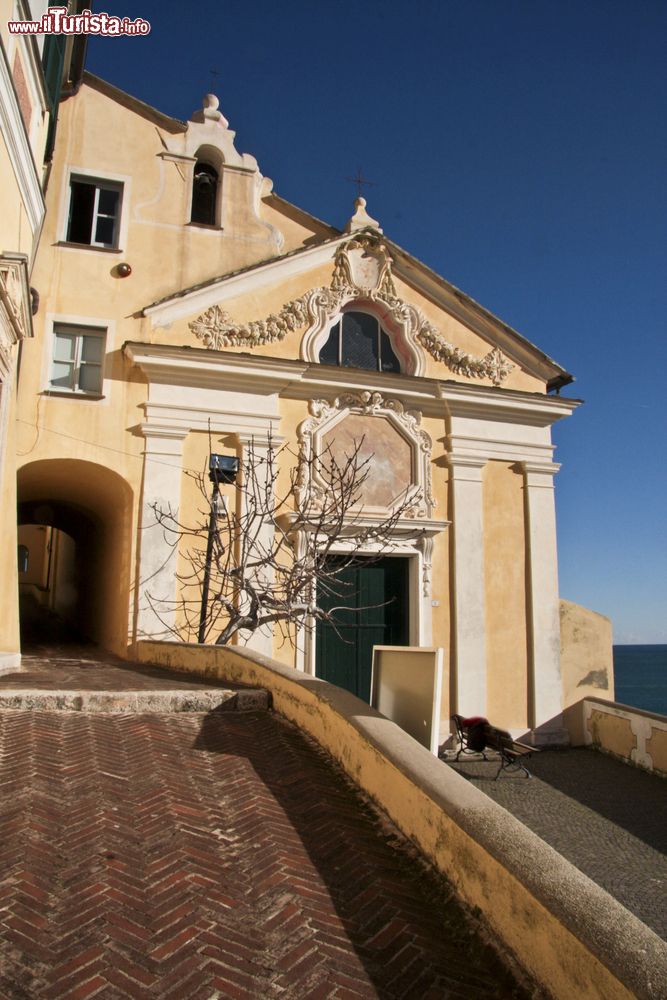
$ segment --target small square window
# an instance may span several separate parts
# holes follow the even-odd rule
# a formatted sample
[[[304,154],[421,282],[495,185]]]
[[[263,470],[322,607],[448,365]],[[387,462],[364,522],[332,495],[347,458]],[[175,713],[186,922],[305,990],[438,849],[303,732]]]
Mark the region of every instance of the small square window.
[[[103,363],[105,343],[105,330],[58,324],[54,328],[53,351],[49,388],[54,391],[78,394],[87,394],[100,395],[102,391]]]
[[[66,238],[68,242],[112,249],[118,248],[120,224],[120,214],[122,199],[122,185],[72,176],[70,183],[70,200],[67,231]]]

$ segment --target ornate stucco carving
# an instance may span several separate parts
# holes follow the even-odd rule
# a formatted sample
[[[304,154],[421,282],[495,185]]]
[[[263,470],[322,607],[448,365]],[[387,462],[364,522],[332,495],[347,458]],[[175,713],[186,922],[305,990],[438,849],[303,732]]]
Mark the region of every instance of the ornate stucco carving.
[[[341,244],[336,253],[330,287],[317,287],[285,305],[279,312],[265,319],[243,324],[235,323],[227,313],[218,306],[211,307],[189,324],[191,330],[208,348],[217,350],[234,346],[257,346],[283,340],[287,334],[308,324],[303,340],[304,360],[316,361],[321,338],[346,304],[360,300],[378,303],[382,307],[384,321],[394,326],[411,364],[410,374],[421,374],[417,344],[454,373],[468,377],[490,379],[495,386],[500,385],[515,367],[496,347],[481,359],[468,354],[445,340],[418,308],[397,296],[392,275],[392,261],[386,245],[380,236],[372,233],[363,233]]]
[[[390,421],[412,448],[413,454],[411,481],[399,500],[406,505],[402,513],[406,519],[429,518],[436,503],[432,493],[431,462],[431,438],[421,426],[421,413],[416,410],[406,410],[400,400],[384,398],[381,393],[365,391],[360,393],[345,393],[330,401],[319,399],[311,400],[309,404],[309,417],[298,426],[299,455],[298,484],[297,498],[300,504],[304,503],[306,496],[316,506],[324,497],[325,484],[318,481],[317,474],[311,458],[320,454],[324,436],[350,413],[373,417],[383,417]]]
[[[230,315],[216,305],[208,309],[188,326],[207,348],[217,350],[232,346],[249,346],[253,347],[282,340],[291,331],[302,327],[310,316],[310,300],[322,289],[315,289],[302,298],[289,303],[276,315],[271,315],[267,319],[243,325],[232,323]]]
[[[11,370],[14,345],[24,338],[32,336],[32,329],[30,307],[30,293],[28,283],[27,263],[23,255],[0,255],[0,371],[4,377]]]
[[[424,597],[429,597],[431,592],[431,583],[432,561],[434,545],[434,539],[432,535],[424,535],[416,541],[417,547],[422,551],[422,593]]]

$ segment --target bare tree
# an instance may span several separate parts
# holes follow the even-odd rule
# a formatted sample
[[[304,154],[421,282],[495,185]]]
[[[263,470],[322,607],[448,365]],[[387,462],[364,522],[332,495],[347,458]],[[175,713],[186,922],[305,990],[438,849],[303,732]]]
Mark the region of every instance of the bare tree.
[[[398,522],[407,517],[414,504],[414,497],[397,502],[389,513],[378,516],[363,508],[364,486],[370,474],[372,457],[360,457],[363,440],[356,441],[351,453],[339,459],[328,445],[320,456],[311,453],[295,456],[288,447],[258,447],[252,442],[246,450],[232,498],[224,499],[214,483],[212,500],[208,501],[205,476],[193,476],[210,510],[199,510],[200,519],[193,525],[185,525],[170,511],[153,504],[154,516],[181,554],[187,570],[178,574],[181,595],[177,603],[176,625],[168,629],[180,639],[228,643],[235,634],[277,625],[284,640],[294,643],[297,630],[308,622],[325,621],[336,627],[336,613],[353,609],[345,603],[353,595],[341,578],[347,568],[359,561],[359,553],[378,559],[394,550],[392,538]],[[285,489],[279,493],[279,470],[288,467]],[[414,522],[413,538],[421,535],[418,522]],[[342,603],[333,607],[327,606],[340,596]]]

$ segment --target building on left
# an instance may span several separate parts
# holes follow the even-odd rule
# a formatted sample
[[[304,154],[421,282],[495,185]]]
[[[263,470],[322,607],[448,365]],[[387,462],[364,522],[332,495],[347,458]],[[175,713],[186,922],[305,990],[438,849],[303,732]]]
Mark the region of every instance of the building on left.
[[[38,296],[31,289],[31,272],[45,216],[45,198],[61,100],[76,91],[81,81],[87,37],[12,33],[10,24],[17,21],[39,21],[49,6],[48,0],[0,0],[0,536],[3,540],[0,555],[0,669],[12,669],[21,661],[17,596],[18,581],[16,509],[16,451],[15,447],[16,395],[22,343],[33,334],[32,317],[39,307]],[[81,0],[69,0],[69,13],[77,13],[90,5]]]

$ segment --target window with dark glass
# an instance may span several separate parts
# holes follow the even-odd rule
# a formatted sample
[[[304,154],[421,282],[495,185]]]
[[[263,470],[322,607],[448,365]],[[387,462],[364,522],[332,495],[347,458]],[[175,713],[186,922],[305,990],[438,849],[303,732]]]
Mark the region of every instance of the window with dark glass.
[[[122,186],[120,185],[72,177],[70,184],[70,201],[67,234],[66,238],[68,242],[115,249],[118,245]]]
[[[206,163],[196,162],[194,170],[192,200],[191,222],[199,224],[210,225],[216,225],[216,206],[219,175],[215,168]]]
[[[377,318],[367,313],[357,312],[346,312],[331,330],[328,338],[321,350],[319,356],[319,363],[387,372],[401,372],[400,363],[392,347],[390,339],[381,326]]]
[[[17,552],[18,556],[18,569],[19,573],[27,573],[29,566],[29,548],[23,544],[19,544]]]

